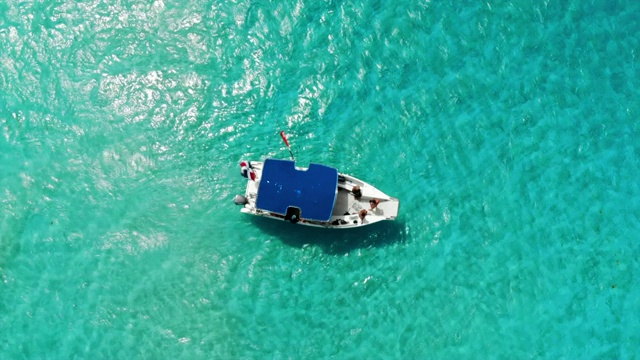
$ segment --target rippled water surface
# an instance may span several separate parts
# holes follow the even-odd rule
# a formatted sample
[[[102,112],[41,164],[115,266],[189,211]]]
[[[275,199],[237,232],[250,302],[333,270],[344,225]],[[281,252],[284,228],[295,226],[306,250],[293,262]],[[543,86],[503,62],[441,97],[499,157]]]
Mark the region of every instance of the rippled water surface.
[[[315,359],[460,359],[465,358],[634,359],[640,351],[640,145],[639,98],[640,2],[608,0],[546,2],[396,1],[20,1],[0,2],[0,335],[0,359]],[[399,220],[347,232],[308,229],[242,215],[231,199],[245,188],[238,166],[240,159],[287,158],[289,154],[277,134],[285,129],[299,163],[320,162],[362,178],[402,201]]]

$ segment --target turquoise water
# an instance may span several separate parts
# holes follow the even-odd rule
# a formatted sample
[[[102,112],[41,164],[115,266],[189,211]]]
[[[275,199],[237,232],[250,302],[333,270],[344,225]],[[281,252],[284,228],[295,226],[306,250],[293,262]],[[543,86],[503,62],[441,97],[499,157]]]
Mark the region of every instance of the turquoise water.
[[[0,359],[468,359],[636,359],[640,351],[640,122],[638,54],[640,47],[640,2],[611,0],[538,2],[523,1],[302,1],[8,1],[0,5]],[[399,220],[352,231],[322,231],[252,218],[239,212],[231,199],[245,189],[238,165],[240,159],[289,158],[277,132],[285,130],[300,163],[321,162],[361,178],[402,201]]]

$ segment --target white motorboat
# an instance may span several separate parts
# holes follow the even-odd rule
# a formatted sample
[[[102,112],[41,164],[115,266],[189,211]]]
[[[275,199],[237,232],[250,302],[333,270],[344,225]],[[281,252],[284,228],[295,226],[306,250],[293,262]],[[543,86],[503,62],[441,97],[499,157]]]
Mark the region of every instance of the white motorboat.
[[[354,228],[386,220],[394,220],[398,216],[399,200],[384,193],[366,182],[349,175],[339,173],[337,169],[328,166],[311,163],[308,168],[297,167],[294,161],[269,158],[264,161],[241,161],[241,173],[248,179],[244,196],[238,195],[234,198],[235,203],[242,206],[241,212],[273,219],[308,226],[341,229]],[[288,143],[283,133],[281,134],[288,148]]]

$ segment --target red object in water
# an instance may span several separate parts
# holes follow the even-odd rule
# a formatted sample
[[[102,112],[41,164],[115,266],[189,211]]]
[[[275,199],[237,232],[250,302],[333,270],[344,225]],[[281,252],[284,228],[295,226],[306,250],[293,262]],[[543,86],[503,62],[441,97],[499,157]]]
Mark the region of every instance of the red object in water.
[[[290,146],[287,139],[284,131],[281,131],[280,134],[287,147],[289,148]]]

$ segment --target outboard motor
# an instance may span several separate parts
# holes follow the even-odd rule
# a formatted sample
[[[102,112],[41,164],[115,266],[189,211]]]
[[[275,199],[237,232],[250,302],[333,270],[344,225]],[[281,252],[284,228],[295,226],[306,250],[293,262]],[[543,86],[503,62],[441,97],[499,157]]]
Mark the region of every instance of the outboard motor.
[[[237,194],[234,198],[234,203],[237,205],[245,205],[249,202],[247,200],[244,196],[238,195]]]

